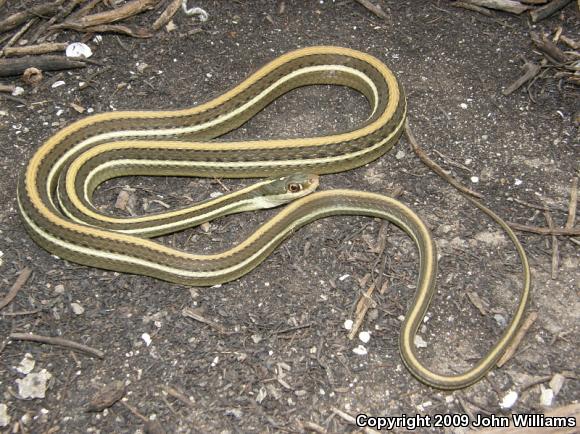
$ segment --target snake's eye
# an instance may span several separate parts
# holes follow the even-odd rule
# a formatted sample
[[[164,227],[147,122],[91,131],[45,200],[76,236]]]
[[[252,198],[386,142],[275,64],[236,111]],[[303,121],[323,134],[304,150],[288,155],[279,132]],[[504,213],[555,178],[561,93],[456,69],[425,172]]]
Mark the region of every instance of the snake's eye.
[[[292,183],[288,184],[287,190],[291,193],[296,193],[302,190],[302,185],[298,183]]]

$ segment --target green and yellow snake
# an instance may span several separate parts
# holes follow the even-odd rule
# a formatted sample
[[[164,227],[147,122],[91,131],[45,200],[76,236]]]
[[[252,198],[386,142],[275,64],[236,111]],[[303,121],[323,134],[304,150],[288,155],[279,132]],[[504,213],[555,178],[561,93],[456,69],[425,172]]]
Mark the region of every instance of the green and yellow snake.
[[[529,269],[524,251],[510,228],[486,208],[481,208],[502,225],[516,247],[524,267],[524,285],[517,310],[501,338],[473,368],[460,375],[440,375],[429,370],[418,361],[415,353],[414,338],[434,292],[436,269],[436,249],[428,230],[418,216],[403,204],[387,196],[354,190],[334,190],[312,193],[318,185],[318,175],[349,170],[377,159],[396,143],[405,126],[406,100],[398,80],[384,64],[372,56],[350,49],[335,47],[311,47],[284,54],[260,69],[231,90],[208,102],[189,109],[166,111],[126,111],[98,114],[75,122],[53,135],[33,155],[18,185],[18,202],[23,221],[32,238],[48,251],[73,262],[106,269],[145,275],[182,284],[207,286],[230,281],[247,273],[255,267],[292,232],[316,219],[339,214],[364,215],[387,219],[402,228],[416,242],[420,255],[418,288],[402,327],[400,344],[403,360],[412,373],[426,384],[443,389],[461,388],[476,382],[491,368],[505,351],[521,321],[529,291]],[[320,137],[226,142],[213,139],[237,128],[278,97],[295,88],[316,84],[328,84],[348,86],[362,93],[370,103],[371,115],[358,129]],[[183,209],[132,218],[118,218],[100,213],[91,202],[96,186],[109,179],[126,175],[268,178],[242,190]],[[276,206],[292,202],[240,244],[219,254],[197,255],[165,246],[150,239],[232,213]]]

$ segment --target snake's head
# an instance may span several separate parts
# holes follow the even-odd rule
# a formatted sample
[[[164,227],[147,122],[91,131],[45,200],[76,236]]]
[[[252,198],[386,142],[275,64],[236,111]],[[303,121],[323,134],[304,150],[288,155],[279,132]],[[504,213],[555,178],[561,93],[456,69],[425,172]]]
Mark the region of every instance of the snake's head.
[[[292,201],[307,195],[315,191],[319,184],[319,176],[314,174],[308,174],[298,173],[281,177],[271,178],[260,188],[259,196],[255,198],[260,202],[260,208],[272,208]]]

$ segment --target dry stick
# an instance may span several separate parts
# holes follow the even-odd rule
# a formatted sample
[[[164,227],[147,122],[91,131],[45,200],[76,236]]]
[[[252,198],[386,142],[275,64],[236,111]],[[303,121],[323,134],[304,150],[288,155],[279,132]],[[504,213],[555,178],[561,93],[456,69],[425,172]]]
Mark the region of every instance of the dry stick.
[[[4,54],[6,57],[15,56],[36,55],[59,51],[64,51],[68,45],[68,43],[43,43],[41,44],[24,46],[22,47],[9,47],[4,49]]]
[[[552,250],[551,273],[551,277],[554,281],[557,277],[559,265],[559,246],[557,236],[553,234],[551,235],[552,245]],[[550,229],[554,229],[554,222],[550,212],[547,209],[544,214],[547,224]]]
[[[580,49],[580,44],[579,42],[567,37],[568,36],[562,35],[560,36],[560,40],[571,48],[575,50],[576,50]]]
[[[38,22],[38,18],[33,18],[26,24],[7,42],[6,43],[0,52],[1,57],[4,53],[5,49],[10,47],[16,43],[21,37],[37,20]]]
[[[546,54],[550,58],[560,63],[567,63],[570,59],[568,55],[567,55],[561,50],[548,38],[544,35],[541,36],[536,33],[531,33],[530,37],[539,50]]]
[[[168,395],[173,397],[177,399],[187,406],[192,409],[195,409],[195,406],[193,402],[182,392],[170,386],[162,386],[163,389]]]
[[[473,4],[467,3],[463,1],[457,1],[453,3],[452,2],[451,6],[459,8],[461,8],[473,11],[480,13],[489,17],[493,17],[493,13],[490,10]]]
[[[221,325],[213,321],[206,318],[200,314],[198,310],[189,307],[185,307],[182,311],[182,315],[208,325],[216,330],[221,333],[225,333],[225,328]]]
[[[523,5],[517,1],[509,0],[463,0],[467,3],[492,9],[496,9],[515,14],[520,14],[529,9],[531,7]]]
[[[541,69],[540,65],[530,62],[526,61],[524,65],[523,64],[524,74],[509,85],[502,91],[503,95],[507,96],[514,92],[527,82],[531,80],[538,75]]]
[[[533,24],[548,17],[554,13],[568,5],[572,0],[554,0],[544,6],[537,9],[531,11],[530,14]]]
[[[7,306],[10,302],[14,299],[18,292],[26,282],[30,276],[32,272],[30,268],[25,267],[21,272],[15,282],[10,289],[4,298],[0,302],[0,310]]]
[[[422,148],[420,148],[409,126],[407,119],[405,122],[405,132],[411,148],[424,164],[458,190],[470,196],[476,197],[481,199],[482,195],[464,186],[450,176],[436,163],[429,158]]]
[[[64,1],[65,0],[59,0],[48,4],[42,4],[38,6],[29,8],[25,11],[19,12],[12,15],[1,21],[0,22],[0,34],[13,29],[31,18],[35,18],[41,16],[48,16],[53,15]]]
[[[388,15],[384,12],[380,6],[376,5],[375,5],[368,0],[356,0],[357,4],[358,3],[377,16],[383,19],[387,19]]]
[[[85,27],[97,26],[103,24],[107,24],[125,19],[142,12],[153,7],[160,0],[133,0],[116,9],[83,17],[75,21],[68,21],[52,27],[55,28],[66,28],[70,25]]]
[[[332,412],[347,422],[353,425],[356,425],[356,420],[354,417],[347,413],[335,407],[331,407]],[[364,429],[363,427],[363,432],[367,433],[368,434],[379,434],[379,431],[366,427]]]
[[[575,177],[572,182],[570,194],[570,199],[568,213],[567,222],[566,220],[565,228],[571,228],[574,226],[577,206],[577,195],[578,181],[579,181],[578,177]]]
[[[68,19],[72,21],[76,20],[86,15],[92,10],[100,3],[103,1],[101,0],[93,0],[89,2],[84,6],[75,12],[74,12],[70,15]]]
[[[40,39],[41,42],[46,40],[53,32],[49,32],[41,37],[45,33],[48,28],[58,21],[61,21],[70,15],[75,8],[84,0],[70,0],[69,4],[65,7],[61,8],[60,12],[56,13],[51,19],[41,25],[30,39],[30,42],[33,43]]]
[[[520,2],[520,3],[536,5],[541,5],[545,4],[550,0],[519,0]]]
[[[16,87],[15,85],[8,85],[0,84],[0,92],[12,93],[15,91]]]
[[[107,32],[123,34],[129,36],[137,38],[147,38],[152,37],[154,33],[150,30],[145,28],[139,28],[131,27],[127,25],[117,24],[106,24],[88,27],[78,26],[74,24],[67,24],[65,27],[79,32],[92,33],[107,33]]]
[[[528,232],[543,235],[549,235],[572,236],[576,236],[580,235],[580,228],[557,228],[541,227],[521,224],[512,222],[508,222],[508,225],[513,229],[520,231]]]
[[[182,0],[173,0],[166,8],[153,24],[152,27],[154,30],[158,30],[169,22],[175,14],[182,4]]]
[[[12,59],[0,60],[0,77],[20,75],[27,69],[30,67],[34,67],[43,71],[52,71],[79,68],[85,67],[85,61],[72,60],[62,56],[48,55],[42,56],[30,56]]]
[[[11,333],[8,338],[15,340],[30,341],[65,347],[87,353],[101,359],[105,356],[104,352],[79,343],[62,338],[56,337],[50,337],[33,334],[23,333]]]
[[[316,432],[320,434],[326,434],[327,432],[323,427],[313,422],[309,421],[303,421],[305,422],[301,422],[302,427],[305,428],[310,431]]]
[[[507,349],[500,359],[498,361],[496,365],[500,368],[512,358],[516,351],[520,343],[527,332],[532,325],[538,317],[538,313],[534,311],[529,313]]]

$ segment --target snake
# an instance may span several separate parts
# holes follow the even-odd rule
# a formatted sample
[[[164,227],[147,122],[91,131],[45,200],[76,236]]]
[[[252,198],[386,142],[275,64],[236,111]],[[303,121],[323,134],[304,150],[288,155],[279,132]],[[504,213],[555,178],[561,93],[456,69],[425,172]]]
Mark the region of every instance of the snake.
[[[432,371],[419,360],[414,340],[434,294],[437,269],[436,246],[425,223],[405,204],[386,195],[362,191],[341,189],[316,191],[321,175],[346,171],[374,161],[390,150],[398,140],[405,127],[407,104],[402,85],[392,71],[374,56],[352,49],[329,46],[314,46],[289,52],[274,59],[222,95],[190,108],[174,110],[116,111],[96,114],[77,120],[54,134],[34,152],[18,182],[17,193],[18,207],[25,228],[35,242],[58,257],[87,266],[148,276],[184,285],[210,286],[234,280],[246,274],[260,263],[285,239],[301,227],[315,220],[334,215],[364,215],[393,222],[409,235],[419,250],[419,266],[416,292],[405,317],[400,334],[400,353],[405,364],[412,374],[425,384],[439,389],[455,389],[469,386],[482,378],[505,352],[519,328],[529,295],[530,273],[525,252],[516,236],[500,217],[473,199],[469,199],[501,225],[515,246],[523,267],[523,286],[516,310],[500,338],[482,358],[464,373],[447,375]],[[321,136],[239,141],[218,138],[238,128],[279,97],[294,89],[310,85],[331,85],[346,86],[362,94],[369,103],[370,115],[355,128]],[[119,217],[101,212],[93,202],[93,194],[99,185],[113,178],[133,175],[226,178],[261,178],[255,184],[221,196],[174,210],[132,217]],[[237,245],[216,254],[195,254],[164,245],[153,238],[203,223],[224,215],[284,205],[282,210]]]

